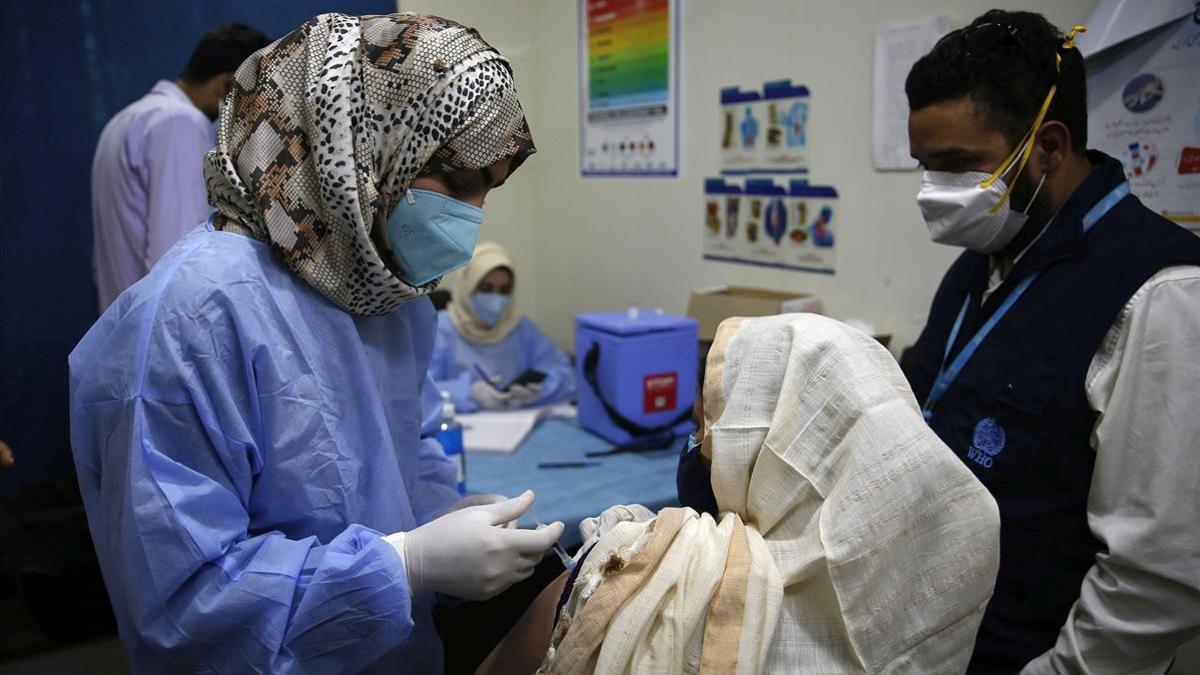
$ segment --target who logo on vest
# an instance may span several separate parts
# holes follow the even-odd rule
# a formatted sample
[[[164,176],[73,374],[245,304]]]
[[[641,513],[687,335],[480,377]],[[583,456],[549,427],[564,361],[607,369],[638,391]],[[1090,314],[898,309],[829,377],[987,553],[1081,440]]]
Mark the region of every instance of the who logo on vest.
[[[1006,441],[1006,434],[1004,430],[995,418],[989,417],[980,420],[975,426],[971,446],[967,454],[967,458],[985,468],[991,468],[993,464],[993,458],[1004,449]]]

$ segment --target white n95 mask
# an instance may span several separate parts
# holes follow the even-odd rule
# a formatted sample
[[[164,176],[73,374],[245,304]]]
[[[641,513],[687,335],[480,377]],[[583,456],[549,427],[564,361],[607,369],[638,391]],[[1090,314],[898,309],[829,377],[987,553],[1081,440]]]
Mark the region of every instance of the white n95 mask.
[[[1057,73],[1061,72],[1062,52],[1073,48],[1073,41],[1078,32],[1086,30],[1083,26],[1075,26],[1055,56],[1056,81],[1050,88],[1032,125],[1023,140],[993,173],[925,171],[917,201],[934,242],[963,247],[985,254],[995,253],[1008,245],[1028,220],[1028,212],[1045,181],[1045,172],[1024,210],[1015,212],[1010,206],[1012,183],[1006,183],[1004,177],[1016,166],[1013,183],[1023,170],[1031,155],[1037,134],[1057,91]]]
[[[1013,210],[1008,197],[1009,189],[1002,178],[988,182],[992,175],[982,172],[956,172],[925,171],[917,201],[934,242],[967,248],[987,255],[1003,249],[1028,221],[1027,210],[1032,204],[1045,180],[1044,174],[1024,211]]]
[[[978,171],[960,172],[924,171],[917,201],[934,242],[967,248],[987,255],[1003,249],[1029,220],[1027,212],[1040,190],[1045,178],[1045,173],[1023,212],[1012,209],[1009,199],[1011,188],[1003,176],[1016,167],[1018,176],[1026,163],[1033,140],[1032,133],[1026,143],[1015,149],[993,174]]]

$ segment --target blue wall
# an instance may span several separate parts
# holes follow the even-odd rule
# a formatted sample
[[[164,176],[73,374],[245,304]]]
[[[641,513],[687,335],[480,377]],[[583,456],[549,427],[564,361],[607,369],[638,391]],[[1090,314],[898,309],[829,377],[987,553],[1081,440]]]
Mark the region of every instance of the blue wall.
[[[0,5],[0,62],[5,82],[0,113],[0,206],[3,236],[0,240],[0,438],[11,444],[17,455],[17,466],[0,475],[0,495],[31,480],[60,478],[70,471],[67,355],[98,315],[91,271],[90,165],[97,138],[108,118],[144,93],[159,79],[175,79],[203,32],[224,22],[241,21],[277,39],[318,13],[376,14],[394,11],[393,0],[347,0],[340,2],[297,0],[4,0]]]

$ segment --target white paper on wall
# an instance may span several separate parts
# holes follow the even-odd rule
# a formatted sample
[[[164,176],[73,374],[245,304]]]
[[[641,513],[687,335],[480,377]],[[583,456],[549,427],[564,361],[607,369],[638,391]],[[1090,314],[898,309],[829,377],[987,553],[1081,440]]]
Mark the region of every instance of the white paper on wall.
[[[880,170],[915,170],[919,164],[910,156],[907,132],[908,105],[904,90],[904,82],[913,64],[931,49],[940,37],[950,31],[950,21],[945,15],[887,26],[876,31],[874,58],[873,122],[872,131],[874,167]]]

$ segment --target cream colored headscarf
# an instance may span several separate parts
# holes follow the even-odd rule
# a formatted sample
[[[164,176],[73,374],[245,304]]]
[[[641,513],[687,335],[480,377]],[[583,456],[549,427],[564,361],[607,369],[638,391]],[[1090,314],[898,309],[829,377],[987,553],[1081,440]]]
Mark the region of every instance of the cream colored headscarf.
[[[511,299],[502,315],[494,326],[486,326],[478,317],[471,298],[480,282],[492,271],[501,267],[509,268],[516,286],[516,272],[509,254],[500,244],[485,241],[477,246],[471,261],[463,270],[461,278],[456,285],[452,300],[447,307],[451,320],[461,336],[472,342],[480,344],[494,344],[506,338],[518,325],[520,317],[516,309],[515,297]]]
[[[723,322],[710,353],[704,387],[704,453],[711,458],[712,485],[721,513],[720,523],[689,509],[666,509],[648,523],[621,523],[604,535],[584,562],[557,627],[543,667],[544,672],[696,672],[949,673],[965,671],[998,565],[999,517],[994,499],[928,427],[893,357],[869,336],[838,322],[814,315],[785,315]]]

